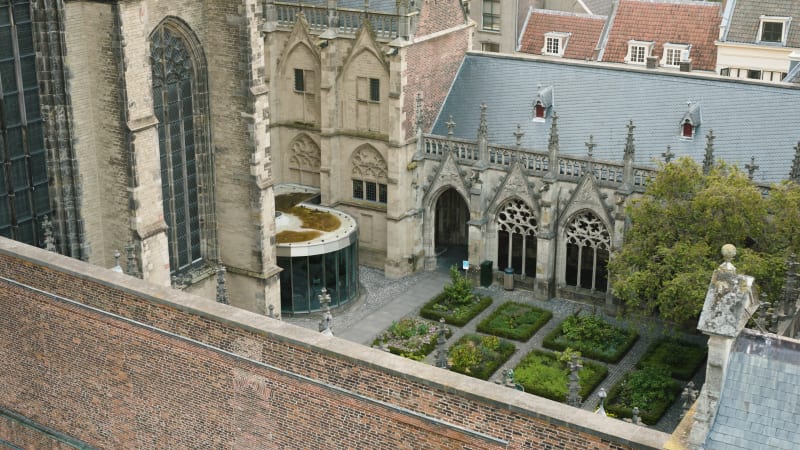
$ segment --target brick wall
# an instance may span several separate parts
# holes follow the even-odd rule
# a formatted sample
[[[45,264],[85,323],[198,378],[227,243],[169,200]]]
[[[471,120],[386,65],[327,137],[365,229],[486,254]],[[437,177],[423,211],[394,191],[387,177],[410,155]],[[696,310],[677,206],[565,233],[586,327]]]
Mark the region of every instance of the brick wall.
[[[439,369],[185,294],[0,238],[0,355],[0,405],[44,426],[59,430],[91,445],[104,448],[203,447],[226,448],[477,448],[590,448],[595,449],[660,448],[669,436],[617,421]],[[17,439],[7,426],[0,426],[0,439]],[[20,440],[16,445],[35,448]]]
[[[461,4],[461,0],[425,0],[420,10],[416,31],[416,36],[421,36],[458,26],[466,23],[466,16],[463,11]]]

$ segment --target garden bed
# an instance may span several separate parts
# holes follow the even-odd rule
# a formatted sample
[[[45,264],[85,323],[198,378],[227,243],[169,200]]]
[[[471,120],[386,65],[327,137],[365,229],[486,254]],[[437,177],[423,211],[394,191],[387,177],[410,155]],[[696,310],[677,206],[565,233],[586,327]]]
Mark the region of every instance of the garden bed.
[[[700,346],[684,341],[674,339],[664,338],[653,343],[647,352],[637,364],[637,368],[642,368],[648,365],[661,365],[667,367],[670,371],[672,377],[681,380],[686,381],[690,380],[703,363],[707,354],[707,348],[704,346]]]
[[[451,370],[480,379],[486,380],[504,363],[509,359],[516,349],[512,343],[494,336],[483,336],[476,334],[466,334],[449,349],[448,356],[449,365]]]
[[[466,324],[492,303],[492,296],[480,297],[472,293],[472,282],[458,271],[457,267],[453,266],[450,271],[451,283],[444,286],[443,292],[432,299],[421,308],[420,315],[425,318],[437,321],[444,318],[447,323],[461,327]]]
[[[405,318],[395,322],[385,331],[378,336],[373,342],[373,346],[380,346],[385,345],[391,353],[418,361],[423,359],[436,348],[439,331],[443,325],[418,318]],[[445,327],[447,338],[452,334],[451,330]]]
[[[544,338],[543,345],[547,349],[562,351],[568,348],[578,351],[584,356],[590,358],[611,363],[619,362],[632,346],[638,338],[638,333],[633,330],[621,328],[608,323],[598,316],[590,315],[577,316],[573,315],[566,319]]]
[[[526,355],[514,370],[514,376],[515,382],[520,384],[524,387],[526,392],[560,402],[565,402],[568,391],[568,381],[569,373],[568,362],[555,353],[538,350],[533,350]],[[582,360],[582,367],[578,372],[580,380],[580,396],[585,399],[589,396],[608,374],[608,369],[602,364],[590,361]]]
[[[620,418],[631,418],[634,406],[639,408],[639,415],[643,423],[654,426],[665,412],[675,400],[682,389],[681,384],[677,381],[671,378],[669,369],[659,365],[650,365],[629,373],[613,387],[609,393],[605,408],[609,412]]]
[[[500,306],[485,319],[478,324],[477,331],[523,342],[528,340],[537,331],[552,318],[552,313],[549,311],[520,303],[508,301]]]

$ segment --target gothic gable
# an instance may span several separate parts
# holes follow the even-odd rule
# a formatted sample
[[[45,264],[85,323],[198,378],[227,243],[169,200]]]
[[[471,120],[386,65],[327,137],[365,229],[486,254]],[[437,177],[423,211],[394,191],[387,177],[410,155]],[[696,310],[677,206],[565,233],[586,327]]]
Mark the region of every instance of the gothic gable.
[[[521,199],[530,205],[534,211],[538,211],[539,207],[536,200],[537,197],[533,188],[533,185],[528,183],[527,177],[523,172],[521,166],[515,162],[496,192],[489,205],[488,211],[494,211],[503,204],[510,198],[516,197]]]
[[[445,154],[444,159],[439,166],[433,176],[429,178],[431,182],[427,187],[424,199],[425,204],[429,203],[435,196],[430,194],[439,192],[449,187],[456,189],[465,199],[470,198],[468,194],[469,190],[467,183],[462,175],[458,165],[453,157],[452,153],[448,151]]]
[[[358,32],[354,43],[340,73],[340,77],[351,69],[358,69],[356,62],[360,60],[365,53],[371,55],[382,67],[384,73],[388,75],[389,69],[388,62],[384,56],[379,45],[375,40],[369,22],[365,22],[365,24]]]
[[[598,186],[595,177],[591,174],[587,174],[583,179],[564,204],[564,208],[560,214],[560,220],[562,227],[565,221],[579,211],[584,210],[589,210],[594,213],[609,226],[614,223],[607,205],[604,199],[605,195],[601,193]]]
[[[284,47],[284,50],[278,62],[278,72],[282,73],[286,70],[290,70],[292,67],[286,67],[291,55],[299,51],[308,53],[314,61],[315,66],[319,66],[320,55],[318,47],[314,43],[312,36],[308,32],[308,23],[303,14],[299,13],[291,33]]]

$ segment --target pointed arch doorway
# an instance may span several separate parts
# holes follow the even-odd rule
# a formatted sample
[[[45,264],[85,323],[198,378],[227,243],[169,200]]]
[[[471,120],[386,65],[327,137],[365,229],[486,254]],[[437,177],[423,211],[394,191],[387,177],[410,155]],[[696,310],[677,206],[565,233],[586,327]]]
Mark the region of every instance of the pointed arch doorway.
[[[448,268],[453,265],[461,268],[461,261],[466,260],[468,256],[468,232],[469,206],[460,193],[455,188],[449,188],[440,195],[436,201],[434,217],[434,251],[437,257],[437,267],[442,268]]]

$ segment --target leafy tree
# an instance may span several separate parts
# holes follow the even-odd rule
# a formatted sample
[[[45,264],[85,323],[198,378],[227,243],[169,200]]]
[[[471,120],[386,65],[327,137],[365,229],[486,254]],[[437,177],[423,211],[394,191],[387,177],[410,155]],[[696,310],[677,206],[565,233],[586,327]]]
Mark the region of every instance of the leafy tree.
[[[737,168],[720,163],[704,175],[700,166],[688,157],[664,165],[643,196],[632,201],[628,209],[631,226],[626,232],[622,249],[612,257],[609,266],[613,292],[628,308],[629,312],[647,314],[658,313],[663,319],[684,325],[693,325],[701,310],[712,272],[722,261],[720,250],[723,244],[731,243],[737,247],[737,256],[734,262],[739,272],[754,276],[761,291],[761,301],[772,301],[780,295],[788,254],[800,250],[800,187],[793,183],[774,185],[768,197]]]

